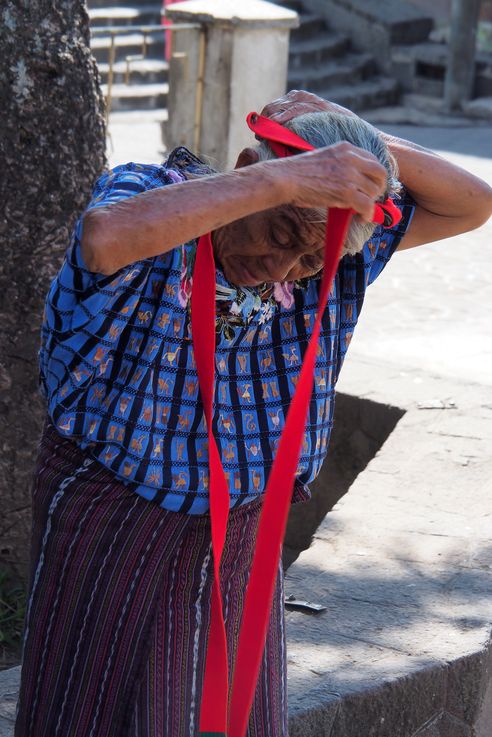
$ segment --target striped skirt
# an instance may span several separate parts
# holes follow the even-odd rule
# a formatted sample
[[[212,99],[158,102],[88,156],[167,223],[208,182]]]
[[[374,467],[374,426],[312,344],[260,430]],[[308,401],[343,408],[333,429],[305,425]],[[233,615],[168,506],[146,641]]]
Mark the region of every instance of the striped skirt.
[[[61,437],[47,420],[40,443],[32,493],[33,514],[29,597],[26,615],[21,682],[14,737],[197,737],[210,611],[212,575],[210,516],[189,516],[162,509],[114,479],[110,472],[71,441]],[[263,660],[249,722],[247,737],[287,737],[286,650],[283,608],[283,573],[280,565]],[[261,498],[231,512],[222,564],[223,594],[231,673],[234,665],[242,609],[261,508]]]

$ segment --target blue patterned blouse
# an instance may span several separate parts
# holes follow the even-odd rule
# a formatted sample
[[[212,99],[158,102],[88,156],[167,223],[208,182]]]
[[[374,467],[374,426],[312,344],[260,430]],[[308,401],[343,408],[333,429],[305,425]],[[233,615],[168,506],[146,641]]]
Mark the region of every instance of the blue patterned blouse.
[[[136,262],[109,276],[88,272],[80,254],[81,222],[79,218],[60,271],[52,283],[46,299],[39,354],[40,390],[47,401],[48,413],[60,434],[71,438],[140,495],[167,509],[196,515],[208,512],[207,438],[191,341],[189,303],[196,241],[189,242],[165,254]],[[257,288],[235,288],[217,269],[217,308],[216,385],[214,427],[230,488],[231,507],[249,502],[264,490],[314,320],[320,279],[315,277],[298,283],[278,283]],[[398,202],[404,217],[392,231],[378,228],[359,254],[342,258],[323,321],[316,367],[315,382],[293,501],[309,498],[308,484],[317,476],[327,451],[334,409],[334,387],[362,307],[366,288],[380,274],[410,223],[415,205],[407,194]],[[87,211],[157,187],[170,186],[189,177],[208,173],[204,164],[181,147],[162,165],[129,164],[118,166],[98,179]]]

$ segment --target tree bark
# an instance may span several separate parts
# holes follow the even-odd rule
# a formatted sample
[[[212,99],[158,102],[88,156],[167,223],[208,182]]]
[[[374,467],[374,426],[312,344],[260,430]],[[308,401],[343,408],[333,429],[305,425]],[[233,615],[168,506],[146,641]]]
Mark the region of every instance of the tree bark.
[[[44,300],[51,281],[60,267],[75,220],[87,203],[95,179],[106,165],[105,149],[104,101],[100,91],[97,68],[89,48],[89,22],[85,4],[82,0],[4,0],[0,14],[0,93],[1,107],[0,130],[1,197],[0,240],[2,254],[0,265],[0,563],[26,579],[28,566],[30,523],[30,496],[36,452],[46,406],[38,390],[38,353]]]
[[[451,17],[451,34],[449,48],[448,64],[446,73],[444,94],[446,109],[451,110],[459,110],[463,102],[471,98],[473,90],[475,67],[475,58],[476,36],[481,0],[452,0]]]

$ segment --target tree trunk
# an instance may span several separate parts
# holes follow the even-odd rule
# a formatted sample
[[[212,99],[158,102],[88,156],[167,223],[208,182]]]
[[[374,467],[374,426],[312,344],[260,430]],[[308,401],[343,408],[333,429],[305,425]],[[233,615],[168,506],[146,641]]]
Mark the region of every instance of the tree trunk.
[[[28,565],[30,522],[30,494],[38,442],[46,406],[38,390],[38,354],[44,300],[51,281],[60,267],[75,220],[87,203],[94,181],[106,164],[105,149],[104,102],[100,91],[97,68],[89,49],[89,23],[85,3],[81,0],[4,0],[0,14],[0,86],[1,116],[0,129],[1,197],[0,240],[2,252],[0,267],[0,563],[26,579]]]

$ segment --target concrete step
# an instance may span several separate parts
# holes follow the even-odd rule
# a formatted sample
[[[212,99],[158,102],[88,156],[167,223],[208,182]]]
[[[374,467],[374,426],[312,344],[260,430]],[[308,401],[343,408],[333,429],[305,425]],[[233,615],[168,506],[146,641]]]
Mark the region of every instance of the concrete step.
[[[133,55],[142,53],[144,34],[133,31],[127,33],[115,35],[115,61],[122,60],[128,55]],[[157,59],[164,59],[164,42],[165,35],[164,31],[157,30],[151,32],[146,35],[147,41],[147,57]],[[92,35],[91,42],[91,50],[97,62],[107,62],[109,59],[109,51],[111,43],[111,39],[110,35]]]
[[[129,68],[129,80],[130,84],[156,84],[168,81],[169,62],[158,59],[139,59],[130,61]],[[113,84],[125,84],[127,65],[125,61],[119,61],[114,64],[113,69]],[[109,67],[108,63],[100,62],[98,67],[102,83],[107,83],[108,79]]]
[[[448,49],[446,45],[430,42],[411,45],[398,45],[392,48],[392,74],[399,82],[403,90],[442,98],[445,72],[447,64]]]
[[[376,71],[373,56],[368,54],[346,54],[342,58],[331,61],[318,67],[306,66],[299,69],[289,70],[288,77],[288,87],[299,89],[306,89],[315,92],[333,87],[365,80]]]
[[[317,0],[311,3],[311,7],[321,6],[326,17],[333,16],[332,26],[345,30],[359,26],[361,31],[368,25],[372,27],[383,26],[389,35],[390,44],[409,44],[421,42],[426,40],[433,27],[434,22],[431,13],[426,14],[405,0],[355,0]]]
[[[420,78],[415,86],[417,77],[422,78],[425,87],[425,79],[441,81],[444,79],[448,56],[448,48],[447,44],[428,41],[423,43],[411,45],[398,45],[393,47],[391,51],[392,57],[392,70],[404,89],[420,92]],[[432,90],[439,94],[440,90]]]
[[[463,105],[463,111],[471,117],[486,121],[490,124],[492,124],[492,95],[487,97],[480,97],[468,102]]]
[[[386,77],[375,76],[363,82],[356,84],[350,84],[331,87],[318,92],[321,97],[344,106],[358,113],[362,111],[389,105],[395,105],[399,97],[399,88],[396,80]]]
[[[158,0],[117,0],[113,3],[109,0],[88,0],[88,4],[91,9],[96,9],[116,6],[121,7],[130,7],[137,8],[151,5],[155,8],[157,12],[160,12],[163,3]]]
[[[160,24],[161,20],[161,10],[159,5],[123,6],[122,5],[108,6],[107,4],[103,7],[92,7],[88,9],[91,27],[117,26],[145,24]]]
[[[300,23],[299,27],[291,30],[290,37],[291,43],[310,39],[317,34],[328,31],[325,21],[320,16],[309,13],[303,13],[299,15]]]
[[[363,116],[365,120],[385,130],[391,126],[416,126],[428,128],[438,127],[442,129],[480,127],[489,126],[492,122],[492,98],[481,98],[481,100],[490,100],[490,105],[487,117],[487,110],[481,105],[478,116],[465,110],[461,113],[449,113],[445,108],[443,99],[410,93],[400,95],[399,104],[392,106],[387,106],[364,111]],[[475,99],[471,104],[480,101]]]
[[[303,4],[302,0],[282,0],[279,2],[274,3],[288,9],[296,12],[299,14],[305,10],[304,4]]]
[[[444,93],[444,82],[448,58],[448,46],[444,43],[428,42],[408,46],[404,45],[395,46],[392,50],[392,73],[398,80],[405,91],[432,96],[442,97]],[[492,54],[482,53],[476,53],[474,97],[485,97],[492,96]]]
[[[166,107],[169,88],[168,83],[160,83],[158,84],[138,84],[134,85],[116,84],[112,86],[112,99],[110,112],[115,111],[144,109],[148,110]],[[107,84],[102,84],[101,88],[104,95],[107,96]]]
[[[350,41],[347,35],[341,34],[327,30],[318,33],[313,37],[297,41],[293,41],[290,45],[289,54],[289,69],[292,70],[307,66],[317,66],[326,61],[340,56],[349,50]]]

